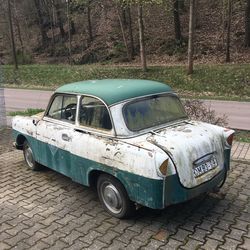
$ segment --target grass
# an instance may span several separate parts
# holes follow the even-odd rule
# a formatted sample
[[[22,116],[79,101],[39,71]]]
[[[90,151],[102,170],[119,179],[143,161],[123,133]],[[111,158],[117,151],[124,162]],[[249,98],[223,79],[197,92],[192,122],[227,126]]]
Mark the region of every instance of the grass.
[[[241,142],[250,143],[250,131],[238,130],[236,130],[235,135],[234,141],[235,140]]]
[[[43,109],[34,109],[30,108],[24,111],[20,111],[10,112],[7,114],[10,116],[22,115],[20,116],[31,116],[44,111]]]
[[[144,72],[138,67],[126,67],[95,64],[93,65],[76,65],[72,66],[66,65],[22,65],[17,72],[13,71],[13,67],[8,65],[2,66],[3,74],[2,86],[7,87],[29,88],[36,89],[48,89],[53,90],[59,86],[66,83],[90,79],[119,78],[127,78],[150,79],[168,83],[176,92],[185,97],[207,98],[212,99],[237,100],[250,100],[250,64],[222,65],[204,65],[196,66],[193,76],[186,76],[186,68],[182,66],[169,66],[171,67],[161,66],[149,67],[148,71]]]

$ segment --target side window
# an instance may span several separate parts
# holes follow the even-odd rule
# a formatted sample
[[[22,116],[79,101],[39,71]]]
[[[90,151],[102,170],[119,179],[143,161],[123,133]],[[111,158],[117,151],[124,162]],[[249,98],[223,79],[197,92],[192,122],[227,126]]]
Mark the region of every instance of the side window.
[[[99,129],[110,130],[112,129],[112,124],[110,118],[109,113],[105,105],[99,100],[95,98],[91,97],[83,97],[81,100],[79,116],[79,121],[80,125],[91,127]]]
[[[77,99],[76,96],[67,95],[63,96],[64,95],[59,95],[54,98],[54,99],[47,114],[47,116],[58,120],[62,120],[73,123],[75,122],[76,114],[77,103]]]

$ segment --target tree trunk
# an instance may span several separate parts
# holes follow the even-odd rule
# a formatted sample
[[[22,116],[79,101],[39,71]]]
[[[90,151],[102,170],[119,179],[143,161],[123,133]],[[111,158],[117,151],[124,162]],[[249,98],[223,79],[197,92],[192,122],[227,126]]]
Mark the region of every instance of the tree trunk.
[[[18,69],[18,65],[17,61],[16,50],[14,36],[13,28],[12,23],[11,8],[10,4],[10,0],[8,0],[8,15],[9,23],[10,35],[11,41],[12,53],[14,64],[16,70]]]
[[[56,0],[55,6],[57,18],[58,24],[60,31],[61,37],[63,38],[65,37],[65,33],[63,25],[63,21],[61,16],[60,5],[58,2],[58,0]]]
[[[199,9],[199,1],[197,1],[199,0],[195,1],[194,10],[195,14],[194,12],[194,29],[198,29],[200,27],[199,20],[199,12],[200,14]]]
[[[132,23],[131,12],[130,6],[127,7],[128,19],[128,29],[130,44],[130,57],[132,60],[135,54],[134,42],[133,33]]]
[[[228,9],[227,26],[227,30],[226,47],[226,62],[230,62],[230,50],[231,34],[231,25],[232,9],[232,1],[230,0],[228,0]]]
[[[124,27],[126,28],[128,24],[127,21],[126,13],[126,9],[123,5],[122,7],[122,17],[121,15],[122,18],[121,19]]]
[[[179,12],[179,0],[173,0],[173,10],[174,24],[175,36],[175,40],[177,44],[181,44],[182,42],[181,26]]]
[[[20,25],[19,24],[18,15],[16,7],[16,3],[14,0],[14,13],[15,11],[14,17],[15,25],[17,29],[18,38],[20,43],[22,55],[24,52],[24,48],[23,41],[21,33]]]
[[[147,71],[146,59],[145,48],[144,31],[144,27],[142,15],[142,6],[140,2],[138,5],[138,18],[139,34],[140,51],[141,60],[141,64],[143,71]]]
[[[90,44],[93,40],[92,24],[91,19],[91,14],[90,1],[88,1],[87,10],[87,20],[88,28],[87,26],[88,30],[89,42]]]
[[[71,59],[71,32],[70,17],[69,2],[69,0],[65,3],[67,4],[67,15],[68,31],[68,36],[69,44],[68,48],[69,56],[68,54],[69,58],[69,63],[70,65],[72,60]]]
[[[70,26],[71,34],[74,35],[76,33],[75,24],[73,20],[70,21]]]
[[[122,20],[122,16],[121,16],[118,4],[117,3],[116,8],[117,14],[119,21],[120,26],[123,39],[123,40],[126,50],[128,60],[131,60],[130,56],[130,52],[128,46],[128,44],[124,28],[124,22]],[[123,12],[124,14],[124,11]]]
[[[55,22],[54,5],[53,0],[51,0],[50,3],[49,8],[50,6],[49,14],[50,22],[50,26],[52,37],[52,41],[51,39],[52,45],[52,53],[54,56],[55,44],[55,36],[54,32]]]
[[[250,0],[247,0],[247,4],[245,14],[245,45],[246,47],[250,47]]]
[[[195,0],[190,0],[190,5],[189,22],[189,33],[188,50],[188,75],[192,74],[193,72],[193,61],[194,43],[194,10]]]
[[[48,39],[48,37],[45,29],[43,25],[42,12],[41,14],[40,1],[38,0],[34,0],[34,2],[36,9],[38,17],[38,21],[41,34],[42,38],[42,45],[45,47],[47,43]]]

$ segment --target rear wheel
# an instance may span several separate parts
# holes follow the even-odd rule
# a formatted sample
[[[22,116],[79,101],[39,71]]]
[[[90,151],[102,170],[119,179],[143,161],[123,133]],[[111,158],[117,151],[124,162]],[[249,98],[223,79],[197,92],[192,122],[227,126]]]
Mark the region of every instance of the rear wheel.
[[[28,142],[29,141],[24,141],[23,148],[23,152],[25,161],[29,169],[34,170],[32,171],[36,171],[40,169],[40,167],[39,163],[36,162],[34,158],[33,152]]]
[[[122,184],[116,179],[115,178],[111,176],[106,174],[102,174],[98,179],[97,184],[97,189],[99,198],[103,206],[108,213],[117,218],[125,218],[129,217],[133,215],[135,211],[135,205],[130,201],[126,191]]]

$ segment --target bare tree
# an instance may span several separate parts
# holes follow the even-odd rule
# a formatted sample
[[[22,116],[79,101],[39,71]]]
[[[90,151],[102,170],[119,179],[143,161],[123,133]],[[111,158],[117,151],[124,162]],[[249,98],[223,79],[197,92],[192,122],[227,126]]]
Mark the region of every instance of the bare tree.
[[[65,33],[63,21],[61,13],[61,8],[60,4],[58,0],[56,0],[54,1],[55,7],[57,18],[58,24],[60,31],[61,37],[63,38],[65,37]]]
[[[173,10],[174,24],[175,36],[175,40],[177,44],[181,44],[182,40],[181,27],[179,11],[179,0],[173,0]]]
[[[20,44],[21,48],[21,52],[24,53],[24,48],[23,41],[21,33],[20,24],[18,16],[18,12],[16,6],[16,1],[14,0],[14,4],[13,9],[14,7],[14,13],[13,17],[14,21],[17,31],[18,37]]]
[[[188,50],[188,74],[192,74],[193,72],[193,62],[194,44],[194,15],[195,13],[194,8],[195,4],[195,0],[190,0],[190,5],[189,22],[189,33]]]
[[[36,8],[38,21],[41,34],[42,38],[42,42],[43,46],[46,46],[48,39],[48,37],[45,29],[43,23],[43,16],[41,10],[40,0],[33,0]]]
[[[130,59],[130,53],[128,45],[127,37],[125,33],[124,21],[122,21],[122,17],[120,11],[120,9],[117,3],[116,5],[116,9],[119,22],[122,35],[124,44],[126,49],[127,57],[130,61],[131,57]],[[123,15],[125,15],[124,12],[123,5],[122,8]],[[124,17],[123,20],[125,19]]]
[[[93,40],[92,24],[91,17],[91,5],[90,7],[91,1],[89,0],[87,2],[87,26],[88,32],[89,42],[90,44]]]
[[[246,47],[250,47],[250,0],[247,0],[247,3],[245,13],[245,45]]]
[[[14,36],[12,21],[11,6],[10,0],[8,0],[8,14],[9,24],[10,34],[11,42],[12,52],[14,64],[16,70],[18,69],[18,65],[17,61],[16,50]]]
[[[138,4],[138,18],[139,34],[140,52],[141,60],[141,64],[143,71],[147,71],[146,57],[145,48],[144,28],[143,17],[143,10],[141,2],[139,3]]]
[[[70,10],[69,6],[70,2],[70,0],[66,0],[67,10],[67,15],[68,31],[68,36],[69,44],[68,48],[69,54],[69,63],[71,64],[72,55],[71,54],[72,49],[71,46],[71,23]]]
[[[132,21],[131,14],[131,10],[130,6],[127,7],[128,21],[128,30],[130,42],[130,56],[131,60],[133,58],[135,54],[134,41],[133,34]]]
[[[228,0],[228,11],[227,16],[228,14],[227,19],[227,30],[226,47],[226,62],[230,62],[230,51],[231,35],[231,27],[232,11],[232,0]]]

